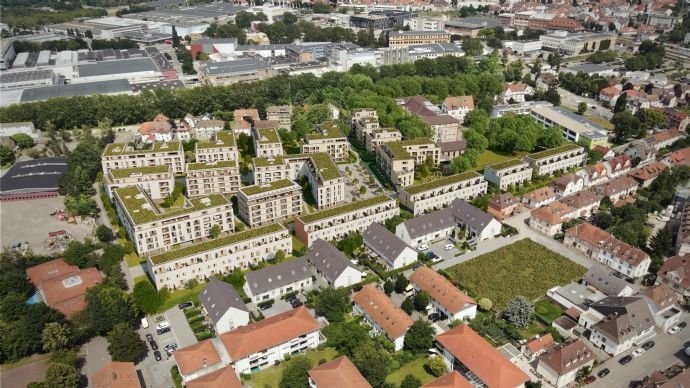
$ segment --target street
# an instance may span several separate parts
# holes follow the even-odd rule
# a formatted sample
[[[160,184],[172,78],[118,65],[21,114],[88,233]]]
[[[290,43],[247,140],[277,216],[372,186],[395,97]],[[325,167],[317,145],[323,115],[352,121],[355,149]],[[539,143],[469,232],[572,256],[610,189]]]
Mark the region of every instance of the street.
[[[573,109],[577,109],[578,104],[581,102],[587,102],[588,108],[586,115],[598,116],[607,121],[610,121],[613,116],[613,113],[599,104],[595,99],[576,95],[562,88],[558,88],[558,91],[561,97],[561,105]]]

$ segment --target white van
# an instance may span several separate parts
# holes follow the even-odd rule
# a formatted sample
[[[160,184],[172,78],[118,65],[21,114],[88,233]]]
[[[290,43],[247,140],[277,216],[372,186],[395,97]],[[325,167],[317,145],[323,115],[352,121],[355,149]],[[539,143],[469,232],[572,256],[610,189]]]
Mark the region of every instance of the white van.
[[[169,322],[165,321],[160,323],[157,326],[157,330],[161,330],[170,328],[170,326]]]
[[[405,289],[405,295],[408,297],[413,295],[414,291],[414,286],[412,284],[408,284],[406,288]]]
[[[148,321],[146,317],[143,317],[141,320],[141,324],[142,328],[146,329],[150,326],[149,325]]]

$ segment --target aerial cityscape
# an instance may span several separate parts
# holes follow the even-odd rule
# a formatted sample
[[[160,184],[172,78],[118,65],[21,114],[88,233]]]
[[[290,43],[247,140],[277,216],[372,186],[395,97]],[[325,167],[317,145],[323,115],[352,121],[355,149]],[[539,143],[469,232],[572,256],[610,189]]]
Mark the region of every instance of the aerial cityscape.
[[[260,0],[1,0],[0,15],[0,388],[567,388],[690,388],[690,78],[690,7],[678,0]]]

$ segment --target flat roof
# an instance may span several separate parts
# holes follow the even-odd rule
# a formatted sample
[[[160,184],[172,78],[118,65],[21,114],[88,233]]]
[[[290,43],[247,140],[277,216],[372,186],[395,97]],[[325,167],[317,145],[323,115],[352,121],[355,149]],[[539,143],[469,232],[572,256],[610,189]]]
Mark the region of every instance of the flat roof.
[[[168,173],[170,170],[170,166],[166,165],[160,165],[158,166],[150,166],[129,168],[115,169],[110,169],[110,173],[116,178],[127,178],[133,175],[138,174],[146,175]]]
[[[376,197],[371,198],[359,201],[333,208],[320,211],[306,215],[301,215],[297,217],[305,224],[315,222],[320,220],[337,216],[341,214],[347,213],[361,209],[374,206],[385,203],[393,199],[383,194]]]
[[[607,132],[607,130],[601,126],[589,120],[584,117],[555,106],[551,107],[545,106],[536,106],[531,108],[531,111],[536,113],[565,128],[572,131],[579,133],[590,131]]]
[[[101,61],[93,64],[78,65],[79,76],[81,77],[100,76],[114,74],[120,74],[153,71],[153,72],[158,71],[158,69],[150,58],[138,58],[134,59]]]
[[[171,152],[182,151],[182,144],[177,141],[172,141],[170,142],[156,142],[151,145],[151,148],[141,149],[137,149],[125,143],[112,143],[107,145],[104,151],[103,156],[109,156],[131,154],[143,154],[155,152]]]
[[[536,160],[545,158],[562,153],[578,149],[582,149],[584,148],[574,143],[570,143],[562,146],[549,149],[542,151],[536,152],[525,156]]]
[[[6,84],[20,82],[33,81],[37,80],[52,79],[54,75],[53,70],[31,70],[28,71],[4,72],[0,74],[0,84]]]
[[[125,79],[112,80],[52,86],[25,89],[22,94],[20,101],[23,102],[40,101],[52,98],[64,97],[85,96],[100,94],[113,94],[132,93],[129,82]]]
[[[199,149],[213,148],[230,147],[235,147],[236,144],[234,135],[232,131],[223,131],[216,132],[215,136],[215,140],[200,142],[196,143],[196,148]]]
[[[219,161],[203,163],[198,162],[194,163],[187,163],[187,171],[204,170],[216,169],[225,168],[232,168],[237,167],[237,162],[232,160],[226,161]]]
[[[261,185],[255,185],[243,187],[240,188],[239,191],[248,197],[251,196],[269,192],[283,189],[291,187],[295,189],[301,190],[301,187],[294,182],[288,179],[282,179],[275,181],[271,182]]]
[[[520,165],[526,165],[527,163],[519,159],[511,159],[491,165],[487,166],[487,168],[490,168],[497,171]]]
[[[58,189],[58,183],[61,178],[68,170],[67,159],[63,157],[51,157],[32,160],[16,162],[0,179],[0,193],[5,194],[46,191],[54,191]]]
[[[404,188],[402,190],[412,194],[428,191],[436,188],[452,184],[463,181],[482,177],[482,175],[476,172],[472,171],[468,171],[438,179],[428,182]]]

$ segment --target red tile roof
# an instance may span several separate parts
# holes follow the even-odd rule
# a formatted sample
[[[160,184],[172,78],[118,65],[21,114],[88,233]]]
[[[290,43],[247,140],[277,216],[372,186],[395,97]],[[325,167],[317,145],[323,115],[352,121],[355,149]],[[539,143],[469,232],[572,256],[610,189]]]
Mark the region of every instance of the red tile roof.
[[[527,343],[527,347],[532,354],[536,353],[550,347],[554,345],[554,340],[551,334],[548,334],[531,339]]]
[[[690,256],[673,256],[663,263],[662,267],[657,271],[657,275],[666,277],[670,272],[674,272],[679,278],[678,284],[686,289],[690,288]]]
[[[422,388],[470,388],[474,387],[457,371],[455,370],[448,374],[444,375],[433,381],[422,386]]]
[[[463,96],[447,97],[444,102],[448,107],[449,110],[454,110],[460,108],[474,109],[474,105],[473,96]]]
[[[539,356],[539,362],[543,362],[548,365],[560,375],[563,375],[580,368],[588,363],[593,362],[595,358],[594,354],[584,343],[579,340],[572,340],[548,349],[547,352]]]
[[[220,357],[211,339],[208,339],[178,350],[174,353],[174,357],[180,372],[183,375],[189,375],[195,372],[221,362]]]
[[[454,314],[463,310],[467,305],[476,304],[476,302],[456,287],[447,279],[429,267],[422,266],[416,270],[410,275],[409,280],[420,288],[428,293],[431,298],[435,300],[447,310]]]
[[[44,281],[65,275],[65,274],[74,273],[79,271],[79,266],[67,264],[63,259],[55,259],[50,261],[40,264],[34,266],[26,269],[27,276],[32,283],[36,286],[40,285]]]
[[[505,84],[504,86],[504,90],[510,90],[514,93],[519,92],[525,92],[528,86],[530,86],[525,83],[520,82],[518,83]]]
[[[76,267],[67,265],[62,259],[58,259],[61,263],[55,260],[33,267],[27,269],[27,274],[29,278],[38,280],[45,279],[39,283],[33,283],[40,290],[46,304],[62,313],[69,319],[75,313],[83,310],[86,306],[85,295],[87,289],[99,284],[104,280],[96,268],[88,268],[81,270]]]
[[[309,376],[315,383],[318,387],[331,388],[371,388],[371,386],[361,374],[354,364],[346,356],[342,356],[332,361],[325,363],[308,371]]]
[[[645,252],[638,248],[619,240],[608,232],[588,223],[582,223],[572,227],[564,233],[597,248],[601,249],[626,262],[633,266],[637,266],[650,257]]]
[[[675,304],[679,301],[679,296],[672,288],[667,285],[662,283],[652,287],[645,291],[644,295],[656,305],[657,310],[662,310]]]
[[[373,286],[367,285],[352,297],[353,301],[358,305],[387,333],[390,338],[398,338],[406,332],[406,331],[414,322],[411,317],[399,307],[382,291]]]
[[[240,380],[231,366],[228,366],[190,381],[185,384],[185,388],[243,388]]]
[[[663,170],[668,167],[664,164],[656,161],[631,171],[628,175],[635,179],[642,181],[646,181],[655,178],[659,176]]]
[[[665,158],[669,160],[671,164],[676,165],[690,165],[690,147],[687,147],[673,152]]]
[[[117,362],[111,361],[102,368],[94,373],[91,377],[91,386],[94,388],[141,388],[135,369],[134,363],[130,362]]]
[[[531,211],[530,218],[538,220],[550,225],[556,225],[561,223],[570,218],[574,211],[574,209],[567,205],[559,201],[557,201],[545,206]]]

